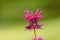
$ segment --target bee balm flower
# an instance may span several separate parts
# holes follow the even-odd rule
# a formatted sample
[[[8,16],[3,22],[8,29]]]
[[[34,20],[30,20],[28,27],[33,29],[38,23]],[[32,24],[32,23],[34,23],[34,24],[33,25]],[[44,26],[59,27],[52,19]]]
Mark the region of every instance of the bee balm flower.
[[[31,29],[29,30],[33,29],[37,29],[41,28],[42,24],[40,24],[38,23],[39,19],[40,19],[44,16],[42,16],[40,11],[39,10],[38,8],[34,14],[28,10],[25,11],[25,16],[24,14],[25,19],[29,22],[28,27],[27,25],[26,29]]]

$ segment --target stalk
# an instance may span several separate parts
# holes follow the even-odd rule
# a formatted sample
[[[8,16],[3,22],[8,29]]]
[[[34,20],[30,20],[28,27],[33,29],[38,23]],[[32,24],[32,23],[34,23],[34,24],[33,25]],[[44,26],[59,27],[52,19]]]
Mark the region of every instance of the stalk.
[[[35,40],[37,40],[36,31],[34,27],[34,32]]]

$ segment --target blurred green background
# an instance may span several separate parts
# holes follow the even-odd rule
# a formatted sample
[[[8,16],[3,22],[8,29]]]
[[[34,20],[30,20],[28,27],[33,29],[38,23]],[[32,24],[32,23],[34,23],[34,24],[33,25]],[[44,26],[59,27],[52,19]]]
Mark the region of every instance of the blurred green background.
[[[44,18],[39,21],[43,24],[44,24],[43,27],[43,29],[39,30],[41,29],[37,30],[36,29],[37,35],[38,36],[42,36],[46,39],[44,40],[60,40],[60,0],[0,0],[0,40],[31,40],[34,35],[33,31],[26,31],[25,28],[28,23],[27,22],[24,18],[24,10],[28,9],[33,11],[34,12],[35,12],[37,8],[41,8],[39,9],[43,11],[43,14]]]

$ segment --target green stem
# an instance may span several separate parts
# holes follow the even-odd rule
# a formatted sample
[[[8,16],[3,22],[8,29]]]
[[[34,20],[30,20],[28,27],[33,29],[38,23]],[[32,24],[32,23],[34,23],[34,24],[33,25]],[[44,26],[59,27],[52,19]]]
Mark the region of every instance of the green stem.
[[[35,40],[37,40],[36,34],[36,30],[34,29]]]

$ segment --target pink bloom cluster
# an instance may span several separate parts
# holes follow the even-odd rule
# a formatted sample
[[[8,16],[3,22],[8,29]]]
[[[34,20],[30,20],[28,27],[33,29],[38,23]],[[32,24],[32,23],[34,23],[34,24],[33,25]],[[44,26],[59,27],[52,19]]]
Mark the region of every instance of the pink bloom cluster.
[[[26,29],[30,29],[30,30],[34,29],[38,29],[41,28],[42,24],[40,24],[38,23],[39,19],[43,18],[43,16],[41,14],[40,10],[38,8],[35,13],[30,12],[32,11],[26,10],[25,12],[25,16],[24,14],[25,19],[29,22],[28,27],[27,25]]]

